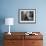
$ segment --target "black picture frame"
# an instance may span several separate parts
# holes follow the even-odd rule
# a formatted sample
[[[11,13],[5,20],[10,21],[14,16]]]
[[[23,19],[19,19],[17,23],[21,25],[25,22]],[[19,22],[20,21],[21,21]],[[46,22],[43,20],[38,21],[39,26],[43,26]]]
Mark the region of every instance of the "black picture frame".
[[[36,9],[19,9],[18,12],[18,22],[22,24],[31,24],[29,23],[34,24],[36,23]]]

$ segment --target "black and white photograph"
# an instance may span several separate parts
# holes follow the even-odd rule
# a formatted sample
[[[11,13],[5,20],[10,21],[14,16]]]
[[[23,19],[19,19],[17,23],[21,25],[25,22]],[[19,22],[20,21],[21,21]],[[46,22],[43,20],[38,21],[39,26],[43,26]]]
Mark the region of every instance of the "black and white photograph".
[[[19,22],[22,23],[35,23],[36,21],[36,9],[19,9]]]

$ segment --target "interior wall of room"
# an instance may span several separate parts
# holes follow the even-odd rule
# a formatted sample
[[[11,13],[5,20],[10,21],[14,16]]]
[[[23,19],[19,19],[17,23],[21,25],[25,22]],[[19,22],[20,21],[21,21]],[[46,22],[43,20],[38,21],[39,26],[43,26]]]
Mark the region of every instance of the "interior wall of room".
[[[14,32],[15,31],[15,32],[27,32],[28,31],[28,32],[31,32],[31,31],[34,32],[34,31],[46,32],[46,26],[45,25],[46,25],[46,21],[45,20],[46,20],[46,1],[45,0],[0,0],[1,5],[0,5],[1,7],[0,7],[0,10],[1,12],[0,12],[0,17],[2,20],[3,18],[7,18],[7,17],[13,17],[15,22],[14,22],[14,25],[13,26],[11,26],[11,32]],[[36,24],[20,24],[20,23],[18,23],[18,16],[19,14],[18,14],[18,11],[19,9],[36,9]],[[0,26],[1,28],[0,28],[1,32],[8,32],[8,26],[4,24],[2,24],[2,23],[0,24],[1,26]],[[2,25],[1,25],[2,24]]]
[[[46,34],[45,32],[46,32],[46,0],[0,0],[0,32],[8,32],[8,26],[7,25],[5,25],[5,18],[7,18],[7,17],[13,17],[14,18],[14,25],[13,26],[11,26],[11,32],[36,32],[37,31],[37,32],[44,32]],[[20,24],[20,23],[18,23],[18,16],[19,16],[18,11],[19,9],[36,9],[36,24]],[[1,34],[0,37],[2,37]],[[46,41],[45,41],[45,44],[46,44]],[[1,38],[1,39],[3,39]],[[1,44],[1,45],[3,45]],[[46,40],[46,39],[45,39]]]

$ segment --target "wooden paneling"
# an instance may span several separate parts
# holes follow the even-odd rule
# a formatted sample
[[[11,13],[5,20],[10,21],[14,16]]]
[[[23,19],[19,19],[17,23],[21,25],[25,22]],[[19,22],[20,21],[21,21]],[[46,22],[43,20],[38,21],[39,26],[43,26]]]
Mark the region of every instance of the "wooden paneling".
[[[43,46],[43,41],[41,40],[24,40],[24,46]]]
[[[23,40],[5,40],[4,45],[7,46],[23,46]]]
[[[25,35],[25,32],[10,32],[13,34],[9,35],[8,35],[6,31],[4,34],[4,46],[43,46],[43,35],[39,32],[34,32],[37,33],[39,35]]]

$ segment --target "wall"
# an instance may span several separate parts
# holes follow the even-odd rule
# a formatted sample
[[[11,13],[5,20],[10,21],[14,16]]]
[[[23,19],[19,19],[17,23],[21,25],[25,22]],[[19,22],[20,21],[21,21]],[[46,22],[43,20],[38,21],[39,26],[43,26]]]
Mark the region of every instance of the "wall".
[[[44,32],[45,34],[46,30],[46,0],[0,0],[0,18],[4,20],[4,18],[9,17],[13,17],[15,20],[14,26],[11,26],[11,32],[20,32],[18,31],[23,32],[27,32],[27,31],[31,32],[32,30],[32,32],[37,31]],[[18,9],[36,9],[36,24],[19,24],[18,21]],[[0,26],[0,32],[8,32],[8,26],[7,26],[3,23],[1,23]]]
[[[9,17],[13,17],[15,20],[14,26],[11,27],[11,31],[14,31],[12,32],[17,31],[23,31],[21,32],[26,31],[32,32],[30,31],[36,31],[45,32],[46,30],[46,25],[45,27],[46,23],[46,20],[45,22],[46,18],[46,1],[44,0],[45,1],[41,0],[18,0],[20,1],[16,0],[1,0],[1,13],[0,17],[3,17],[1,18],[6,17],[4,18]],[[18,21],[18,9],[36,9],[36,24],[19,24]],[[6,25],[2,25],[1,28],[2,32],[8,31],[8,27]]]

